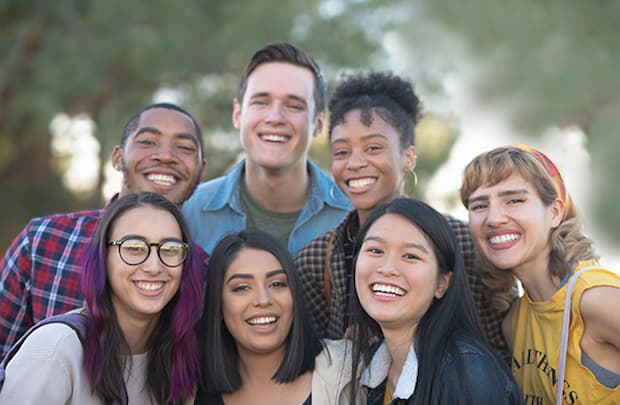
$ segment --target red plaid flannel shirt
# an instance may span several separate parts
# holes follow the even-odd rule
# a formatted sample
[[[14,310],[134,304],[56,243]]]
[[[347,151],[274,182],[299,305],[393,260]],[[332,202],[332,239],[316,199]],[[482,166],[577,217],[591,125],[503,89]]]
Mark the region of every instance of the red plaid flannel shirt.
[[[12,243],[0,263],[0,359],[2,359],[13,343],[33,324],[49,316],[66,312],[85,305],[81,291],[81,258],[105,211],[104,209],[58,214],[32,219]],[[206,268],[208,256],[202,249],[198,249]],[[107,202],[106,207],[117,197]]]
[[[33,324],[49,316],[65,312],[83,306],[83,299],[80,288],[80,261],[82,254],[104,213],[104,209],[53,215],[32,219],[15,239],[5,254],[0,265],[0,357],[3,357],[13,343]]]

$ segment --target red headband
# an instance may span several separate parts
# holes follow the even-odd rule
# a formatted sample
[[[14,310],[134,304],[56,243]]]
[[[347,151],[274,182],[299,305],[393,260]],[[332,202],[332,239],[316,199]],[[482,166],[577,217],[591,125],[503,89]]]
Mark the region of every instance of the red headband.
[[[526,144],[516,144],[512,146],[522,150],[533,156],[543,167],[552,180],[559,198],[564,204],[564,219],[565,219],[572,207],[572,201],[566,189],[565,184],[559,171],[556,165],[552,162],[550,158],[540,151]]]

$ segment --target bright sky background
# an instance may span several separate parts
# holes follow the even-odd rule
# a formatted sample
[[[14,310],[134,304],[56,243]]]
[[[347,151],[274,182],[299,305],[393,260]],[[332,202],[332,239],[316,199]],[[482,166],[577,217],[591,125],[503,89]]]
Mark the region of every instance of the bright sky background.
[[[426,196],[429,203],[439,210],[467,221],[467,213],[464,207],[453,208],[453,202],[461,185],[463,168],[469,161],[482,152],[504,145],[524,142],[525,136],[509,126],[507,117],[508,111],[507,106],[486,103],[476,97],[475,85],[482,77],[487,67],[470,57],[466,45],[457,37],[435,25],[419,26],[419,31],[426,32],[433,40],[432,49],[421,44],[412,46],[409,40],[400,33],[389,32],[384,35],[384,46],[390,58],[383,65],[409,77],[415,83],[417,77],[434,78],[443,92],[426,92],[423,87],[416,85],[416,89],[427,111],[436,112],[456,122],[459,135],[451,151],[449,158],[431,179]],[[579,212],[587,234],[595,241],[595,248],[600,255],[602,264],[620,273],[620,255],[617,248],[608,244],[595,228],[591,213],[591,197],[594,193],[589,180],[593,171],[591,164],[592,159],[586,148],[587,136],[579,127],[558,128],[554,126],[545,129],[538,137],[527,137],[527,139],[537,138],[536,142],[528,141],[530,145],[541,150],[553,160],[561,172],[567,188]],[[424,150],[418,152],[418,159],[424,159]],[[422,24],[429,21],[421,17],[418,22]]]

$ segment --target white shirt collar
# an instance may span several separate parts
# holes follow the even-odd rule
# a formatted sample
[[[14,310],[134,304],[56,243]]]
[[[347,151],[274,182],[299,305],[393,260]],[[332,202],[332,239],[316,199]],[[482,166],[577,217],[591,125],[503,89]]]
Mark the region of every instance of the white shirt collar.
[[[366,367],[362,373],[360,380],[360,384],[371,388],[375,388],[381,384],[387,377],[392,360],[384,340],[375,352],[368,367]],[[397,383],[393,398],[406,399],[410,398],[414,392],[417,380],[418,372],[418,359],[413,344],[412,344],[407,355],[407,357]]]

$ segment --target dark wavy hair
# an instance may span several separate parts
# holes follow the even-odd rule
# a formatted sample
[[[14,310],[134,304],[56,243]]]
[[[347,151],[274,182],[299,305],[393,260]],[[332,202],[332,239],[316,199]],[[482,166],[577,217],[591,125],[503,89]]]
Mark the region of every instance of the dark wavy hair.
[[[284,42],[282,43],[274,43],[266,45],[255,52],[250,59],[242,74],[238,89],[237,98],[241,104],[247,88],[247,83],[252,72],[262,64],[279,62],[292,64],[310,70],[314,77],[314,94],[315,108],[314,119],[325,110],[327,94],[327,83],[323,74],[317,62],[307,53],[292,43]]]
[[[242,383],[238,368],[239,359],[235,341],[225,325],[222,310],[222,295],[225,273],[232,261],[245,249],[258,249],[271,253],[280,263],[286,274],[293,301],[293,322],[287,338],[285,355],[272,379],[280,383],[291,382],[305,372],[314,368],[315,357],[321,352],[322,346],[314,331],[310,322],[303,297],[302,286],[292,257],[286,248],[273,236],[263,231],[252,229],[225,236],[215,247],[209,261],[204,306],[205,310],[199,327],[200,353],[202,364],[202,376],[201,389],[209,393],[230,393],[239,389]]]
[[[358,73],[349,75],[345,75],[343,79],[335,89],[329,104],[330,123],[329,128],[329,135],[330,139],[334,127],[343,123],[345,114],[352,110],[358,109],[362,110],[362,123],[368,126],[372,125],[372,113],[375,113],[399,132],[401,151],[415,144],[415,126],[420,116],[421,104],[410,82],[388,71],[380,72]]]
[[[365,236],[374,223],[383,216],[388,214],[397,215],[420,229],[432,246],[437,261],[439,274],[452,273],[450,285],[442,298],[434,300],[426,313],[419,322],[415,336],[415,349],[418,357],[419,368],[415,394],[409,402],[413,404],[433,404],[438,402],[444,388],[440,382],[440,373],[442,361],[449,355],[453,356],[458,375],[463,377],[453,383],[458,384],[466,381],[462,356],[458,356],[457,341],[466,341],[501,362],[488,346],[484,344],[472,297],[466,285],[464,261],[457,245],[456,238],[444,216],[425,203],[414,199],[406,198],[398,198],[389,203],[377,207],[371,213],[357,235],[354,251],[354,258],[351,291],[355,291],[355,274],[358,257]],[[351,293],[350,306],[352,314],[352,351],[353,376],[357,375],[362,364],[369,364],[372,354],[369,342],[383,338],[381,327],[363,308],[356,293]],[[351,393],[356,392],[359,386],[357,379],[352,379]],[[457,389],[461,392],[466,392],[468,388],[463,384]],[[414,336],[410,336],[413,343]]]
[[[88,319],[86,339],[84,345],[84,366],[96,393],[102,397],[106,403],[120,400],[124,382],[123,377],[130,353],[128,344],[120,327],[111,299],[111,287],[108,281],[106,268],[109,238],[112,227],[119,216],[133,208],[147,206],[164,210],[173,215],[180,227],[183,241],[191,244],[189,229],[179,207],[159,194],[143,192],[125,196],[112,203],[107,209],[85,254],[83,263],[82,292],[86,302]],[[198,249],[193,246],[184,264],[179,289],[171,301],[165,306],[147,344],[148,356],[146,387],[159,403],[177,404],[190,397],[199,379],[200,367],[195,329],[201,315],[202,307],[204,275],[204,264]]]

